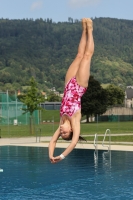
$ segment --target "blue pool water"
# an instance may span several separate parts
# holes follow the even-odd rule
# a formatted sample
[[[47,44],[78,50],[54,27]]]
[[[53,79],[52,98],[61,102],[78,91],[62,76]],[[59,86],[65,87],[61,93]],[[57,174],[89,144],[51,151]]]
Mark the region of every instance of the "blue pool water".
[[[110,154],[103,151],[98,151],[98,155],[94,154],[94,150],[75,149],[66,159],[57,164],[50,164],[48,157],[48,152],[47,148],[33,147],[20,147],[8,146],[6,147],[0,147],[0,166],[4,171],[0,175],[0,200],[58,200],[59,199],[68,200],[133,200],[133,152],[112,151]],[[56,154],[59,155],[64,149],[56,149]]]

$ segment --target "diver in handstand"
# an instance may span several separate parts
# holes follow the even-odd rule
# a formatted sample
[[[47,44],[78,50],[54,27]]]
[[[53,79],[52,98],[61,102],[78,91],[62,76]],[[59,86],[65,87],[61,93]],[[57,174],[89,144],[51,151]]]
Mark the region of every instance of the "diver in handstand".
[[[82,34],[79,45],[78,50],[76,57],[68,69],[65,79],[65,83],[64,96],[63,96],[61,105],[60,110],[60,121],[58,129],[55,132],[49,144],[49,158],[51,162],[52,163],[56,163],[62,160],[63,159],[73,150],[80,139],[84,139],[80,136],[80,131],[81,109],[81,98],[86,91],[88,86],[88,82],[90,75],[90,69],[91,59],[93,55],[94,51],[94,46],[93,33],[92,35],[93,29],[93,23],[91,19],[87,18],[83,18],[82,21]],[[54,157],[54,152],[56,144],[57,141],[59,137],[62,137],[62,139],[67,140],[71,140],[71,142],[64,152],[61,155]]]

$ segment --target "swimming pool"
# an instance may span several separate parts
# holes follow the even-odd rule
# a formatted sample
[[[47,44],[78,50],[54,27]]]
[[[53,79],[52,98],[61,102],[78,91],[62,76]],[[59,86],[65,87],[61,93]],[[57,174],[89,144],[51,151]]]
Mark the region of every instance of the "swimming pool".
[[[56,200],[60,199],[69,200],[116,200],[133,200],[133,152],[113,151],[109,154],[104,151],[98,151],[98,158],[94,151],[94,150],[79,149],[75,149],[68,157],[61,162],[53,165],[49,161],[48,156],[48,152],[47,148],[35,147],[25,147],[5,146],[0,148],[0,168],[4,169],[3,173],[0,173],[0,200],[25,200],[29,199],[38,200]],[[59,155],[64,149],[56,149],[56,154]]]

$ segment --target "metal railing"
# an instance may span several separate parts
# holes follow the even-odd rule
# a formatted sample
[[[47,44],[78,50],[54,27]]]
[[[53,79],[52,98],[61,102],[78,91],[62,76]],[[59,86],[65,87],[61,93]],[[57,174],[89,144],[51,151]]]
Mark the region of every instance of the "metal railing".
[[[96,151],[98,148],[98,137],[97,132],[94,137],[94,145]]]
[[[94,158],[95,166],[97,166],[98,156],[98,137],[97,132],[94,137],[94,145],[95,149],[94,154]]]
[[[111,133],[110,129],[106,129],[106,132],[105,132],[102,144],[103,147],[107,147],[109,152],[110,149],[111,151]],[[104,144],[107,133],[109,136],[109,145],[106,145]]]

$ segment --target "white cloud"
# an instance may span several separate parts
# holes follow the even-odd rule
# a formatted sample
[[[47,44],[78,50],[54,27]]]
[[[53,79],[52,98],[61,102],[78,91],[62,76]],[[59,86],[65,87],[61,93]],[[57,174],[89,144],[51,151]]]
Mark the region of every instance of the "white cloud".
[[[69,0],[69,3],[70,7],[80,7],[89,6],[96,5],[102,1],[100,0]]]
[[[31,10],[33,11],[39,9],[41,9],[43,5],[43,1],[42,0],[38,0],[40,1],[33,2],[31,6]]]

